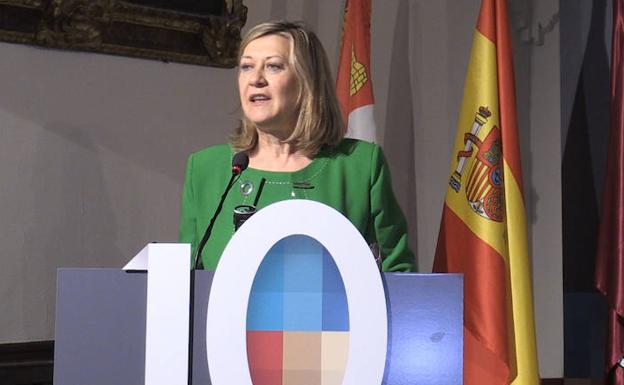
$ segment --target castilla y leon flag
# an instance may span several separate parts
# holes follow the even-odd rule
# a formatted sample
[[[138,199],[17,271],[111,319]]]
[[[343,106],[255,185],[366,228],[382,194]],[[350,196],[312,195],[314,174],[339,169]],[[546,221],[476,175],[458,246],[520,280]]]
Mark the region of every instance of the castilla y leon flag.
[[[347,0],[345,7],[342,43],[337,80],[337,94],[347,131],[346,136],[365,140],[376,143],[376,128],[373,116],[373,98],[372,81],[370,75],[370,36],[371,0]]]
[[[529,261],[515,105],[515,92],[511,46],[508,24],[506,0],[483,0],[474,37],[471,55],[466,77],[462,103],[434,264],[434,272],[463,273],[465,282],[464,345],[464,385],[539,384],[530,265]]]
[[[622,359],[624,354],[624,287],[624,159],[624,59],[622,50],[624,42],[624,5],[622,0],[614,0],[613,5],[613,25],[611,67],[610,123],[610,136],[607,160],[606,176],[603,195],[601,219],[598,237],[595,274],[596,284],[599,291],[608,298],[608,323],[605,362],[605,368],[609,385],[624,385],[624,363]]]

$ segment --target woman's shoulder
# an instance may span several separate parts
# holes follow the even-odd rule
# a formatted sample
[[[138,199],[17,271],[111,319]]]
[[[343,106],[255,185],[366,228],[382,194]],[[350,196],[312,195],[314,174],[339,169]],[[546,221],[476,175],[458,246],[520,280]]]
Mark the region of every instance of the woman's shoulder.
[[[207,147],[191,154],[190,157],[195,163],[209,163],[218,164],[222,162],[228,164],[231,162],[232,152],[231,146],[228,144],[220,144]]]
[[[369,161],[374,157],[378,155],[380,148],[377,144],[357,139],[348,138],[344,138],[338,145],[328,151],[328,155],[331,157],[341,158],[346,160],[355,161]]]

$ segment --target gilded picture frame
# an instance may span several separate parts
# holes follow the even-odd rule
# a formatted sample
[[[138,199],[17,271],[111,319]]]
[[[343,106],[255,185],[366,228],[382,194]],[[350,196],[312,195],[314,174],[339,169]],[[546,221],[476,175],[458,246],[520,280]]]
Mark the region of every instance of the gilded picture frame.
[[[235,66],[242,28],[246,22],[247,10],[242,0],[210,0],[200,1],[143,0],[0,0],[0,41],[33,45],[51,48],[87,51],[149,59],[209,66],[230,68]]]

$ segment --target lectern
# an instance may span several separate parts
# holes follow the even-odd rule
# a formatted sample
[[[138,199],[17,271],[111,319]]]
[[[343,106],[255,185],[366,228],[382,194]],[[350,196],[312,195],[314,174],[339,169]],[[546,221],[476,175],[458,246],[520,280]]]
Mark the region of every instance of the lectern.
[[[370,250],[354,228],[347,232],[348,221],[332,209],[315,202],[293,200],[275,204],[260,211],[239,229],[226,249],[216,271],[192,271],[193,289],[190,323],[172,319],[171,330],[161,329],[160,334],[180,335],[180,330],[193,337],[186,352],[177,353],[187,364],[187,375],[170,380],[169,384],[259,385],[270,384],[369,384],[373,385],[426,384],[462,384],[463,280],[461,275],[443,274],[379,273]],[[159,305],[150,304],[148,291],[156,292],[148,282],[151,272],[131,272],[118,269],[58,269],[54,384],[157,384],[159,379],[150,376],[149,355],[151,333],[154,323],[149,317],[168,318],[167,312],[158,313]],[[180,371],[179,363],[168,369],[168,359],[160,370]],[[351,236],[361,243],[353,245]]]

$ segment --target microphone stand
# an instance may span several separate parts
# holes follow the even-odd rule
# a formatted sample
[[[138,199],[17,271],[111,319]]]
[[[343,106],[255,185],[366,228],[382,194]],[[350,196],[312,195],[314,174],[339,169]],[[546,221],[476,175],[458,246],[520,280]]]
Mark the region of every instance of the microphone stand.
[[[201,257],[201,253],[206,243],[210,236],[215,222],[217,217],[221,211],[226,197],[232,187],[236,181],[236,177],[240,175],[240,173],[235,173],[233,172],[231,177],[225,190],[220,200],[218,207],[210,221],[210,222],[198,246],[196,253],[194,257],[193,269],[198,269],[202,267]]]
[[[234,156],[232,168],[232,174],[227,186],[222,195],[218,206],[199,244],[193,260],[193,268],[190,272],[190,298],[189,321],[189,339],[188,362],[188,385],[192,385],[193,371],[193,344],[195,308],[195,284],[196,274],[201,265],[201,253],[206,243],[210,236],[217,217],[221,211],[226,197],[242,171],[246,169],[249,161],[247,155],[243,153],[239,153]]]

